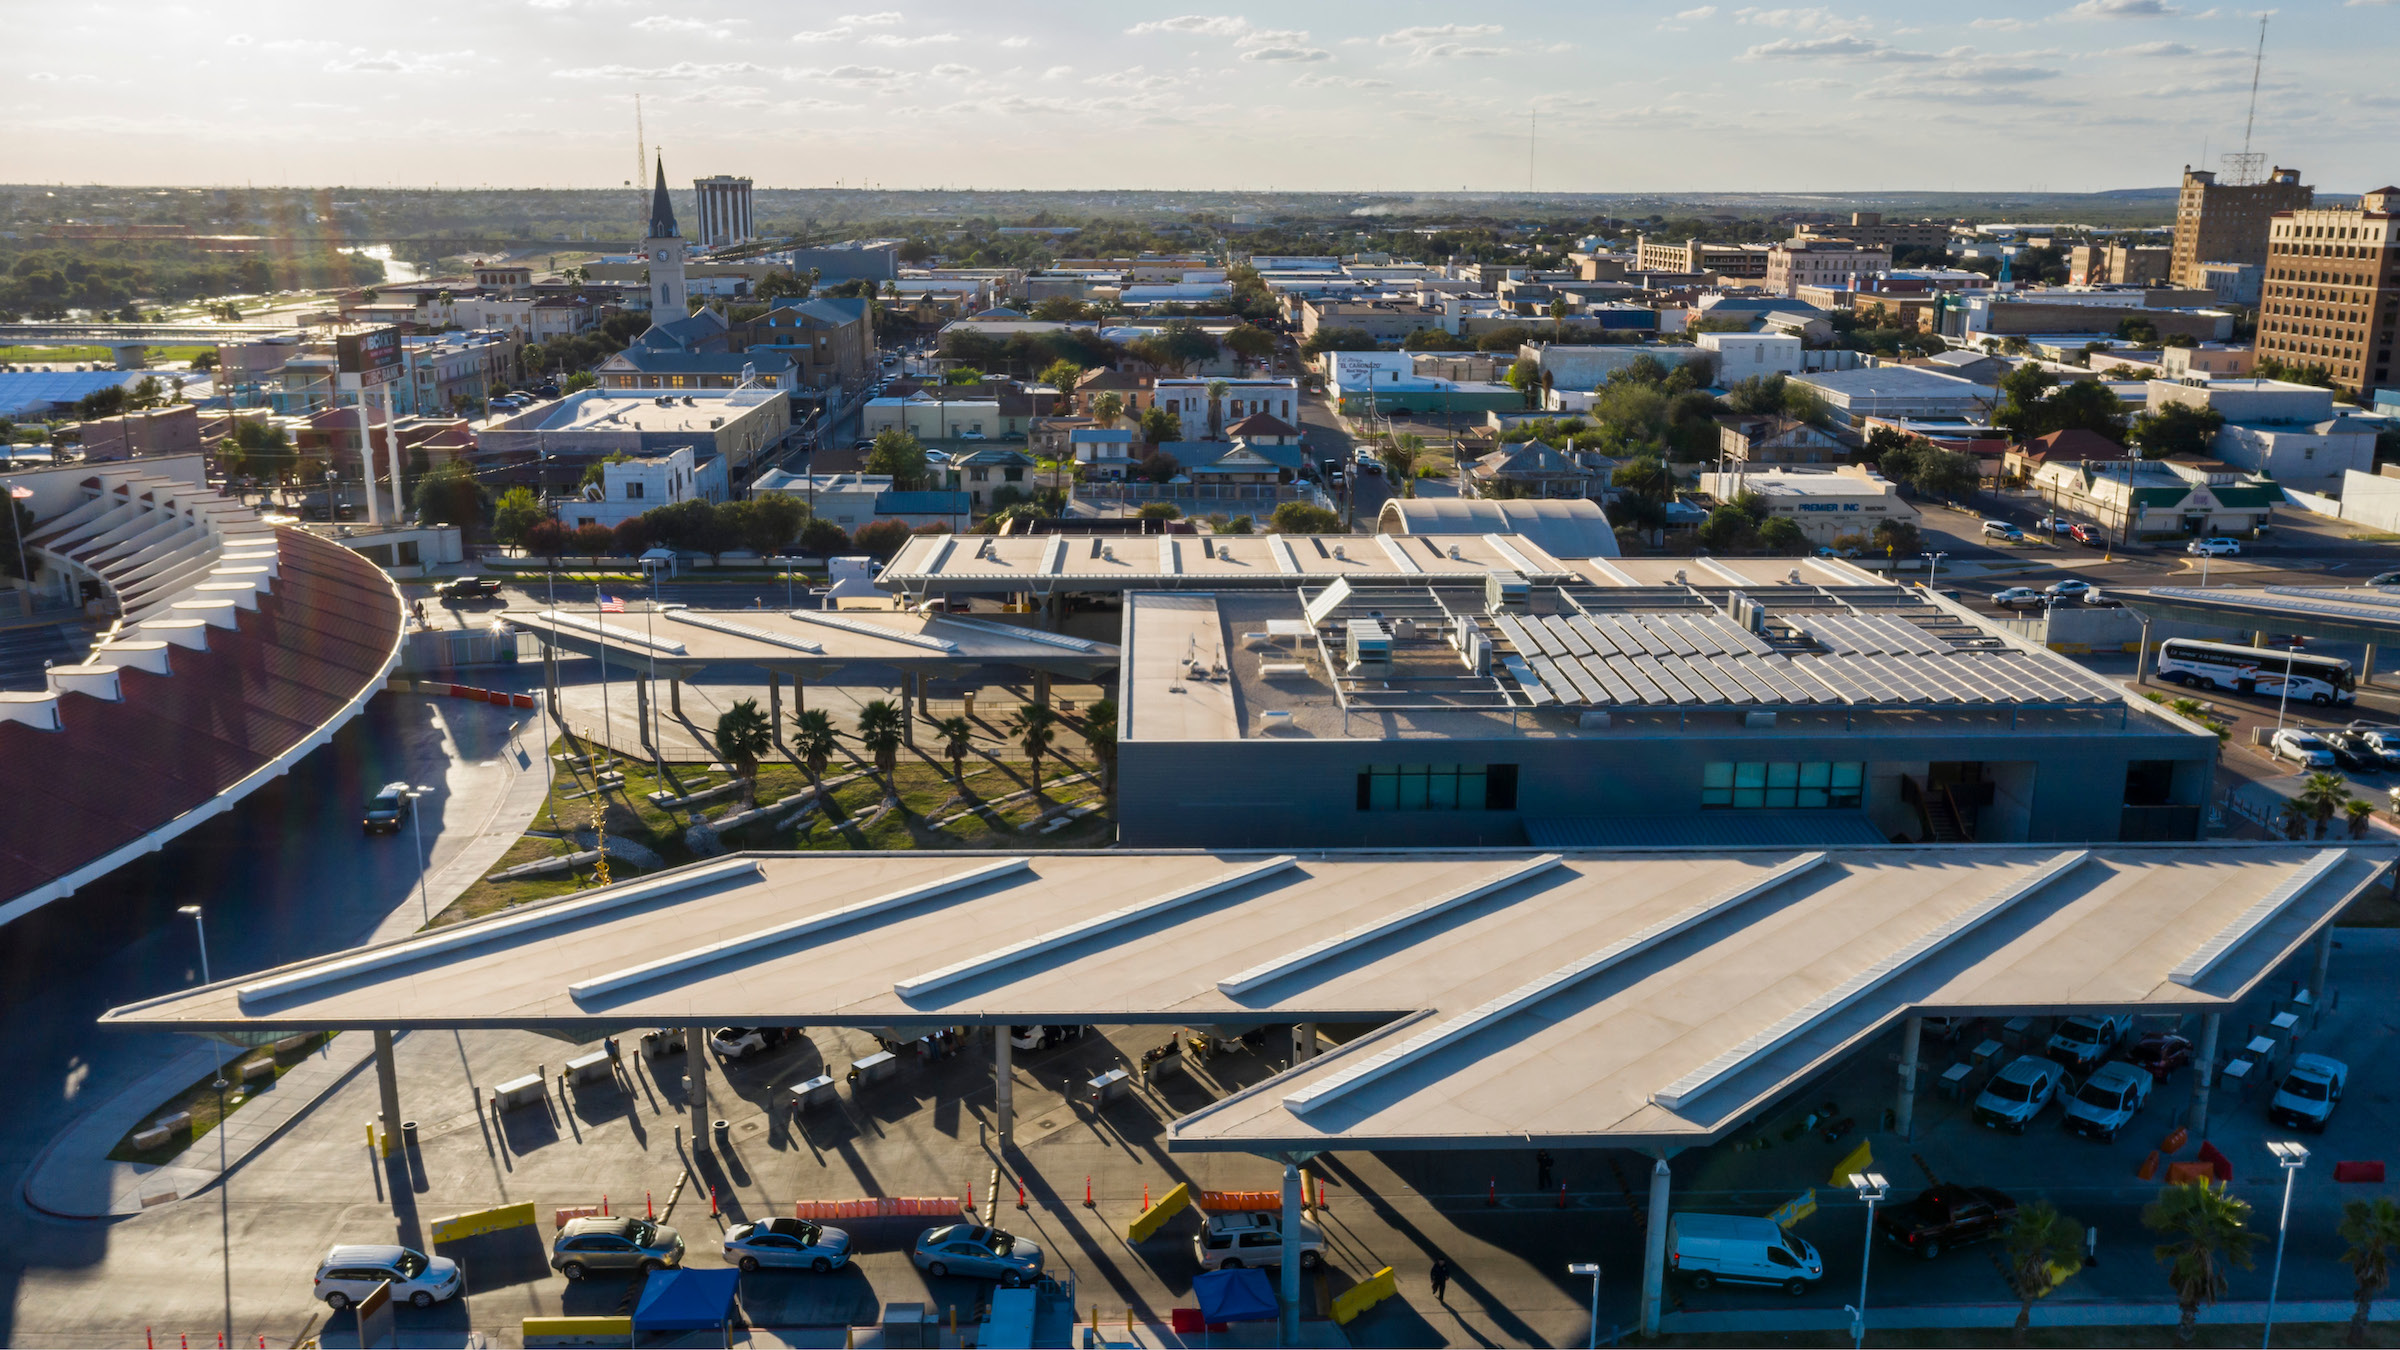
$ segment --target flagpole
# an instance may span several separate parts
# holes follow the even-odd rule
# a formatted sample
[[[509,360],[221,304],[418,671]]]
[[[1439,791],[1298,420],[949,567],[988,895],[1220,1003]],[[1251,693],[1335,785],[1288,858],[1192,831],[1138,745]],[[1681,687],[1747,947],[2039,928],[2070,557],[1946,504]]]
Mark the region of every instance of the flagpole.
[[[603,726],[602,745],[604,758],[613,758],[613,753],[609,748],[610,738],[613,732],[609,711],[606,657],[605,612],[602,607],[600,583],[595,582],[595,621],[600,629],[598,651],[603,689]],[[601,770],[595,767],[595,782]]]

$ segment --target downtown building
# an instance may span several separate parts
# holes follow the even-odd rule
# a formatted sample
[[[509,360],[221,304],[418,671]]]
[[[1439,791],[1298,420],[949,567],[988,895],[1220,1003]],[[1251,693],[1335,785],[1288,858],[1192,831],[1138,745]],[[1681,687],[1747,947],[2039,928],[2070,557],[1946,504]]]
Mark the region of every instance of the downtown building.
[[[2292,366],[2317,366],[2343,389],[2359,395],[2391,383],[2393,334],[2400,325],[2400,227],[2393,210],[2400,205],[2400,188],[2384,187],[2364,194],[2356,209],[2308,208],[2275,212],[2268,229],[2256,344],[2259,355]]]

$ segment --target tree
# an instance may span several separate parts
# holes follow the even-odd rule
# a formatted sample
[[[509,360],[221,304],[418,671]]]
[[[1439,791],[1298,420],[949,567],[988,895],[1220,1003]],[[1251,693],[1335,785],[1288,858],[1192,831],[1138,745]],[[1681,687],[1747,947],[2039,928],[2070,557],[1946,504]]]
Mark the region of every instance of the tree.
[[[569,374],[561,387],[564,394],[570,394],[597,387],[598,381],[597,375],[589,371],[579,371]]]
[[[1065,323],[1089,319],[1094,316],[1093,308],[1082,301],[1066,296],[1053,296],[1038,302],[1031,310],[1030,317],[1037,321]]]
[[[1057,714],[1046,704],[1036,702],[1021,704],[1008,729],[1028,756],[1034,786],[1038,791],[1041,781],[1041,759],[1053,746],[1056,735]]]
[[[1548,313],[1553,325],[1553,341],[1563,341],[1565,320],[1569,311],[1568,301],[1563,293],[1554,296],[1548,307]]]
[[[525,545],[528,532],[536,525],[548,519],[550,514],[531,490],[524,487],[515,487],[502,494],[495,509],[494,535],[502,544]]]
[[[586,465],[579,483],[579,488],[599,487],[605,485],[605,466],[612,464],[632,463],[634,457],[629,453],[622,451],[613,451],[599,460]]]
[[[2012,1333],[2012,1344],[2022,1345],[2026,1339],[2034,1303],[2048,1295],[2082,1269],[2082,1226],[2061,1214],[2049,1201],[2038,1201],[2022,1206],[2002,1235],[2001,1271],[2020,1307]]]
[[[864,463],[866,473],[891,475],[895,489],[906,491],[919,489],[927,477],[928,463],[925,448],[913,433],[904,429],[889,428],[878,433]]]
[[[1525,401],[1525,406],[1530,409],[1536,406],[1541,373],[1538,364],[1530,358],[1520,357],[1511,364],[1505,376],[1505,382],[1518,391]]]
[[[1188,321],[1171,322],[1161,336],[1166,355],[1179,371],[1216,359],[1220,351],[1217,340],[1197,325]]]
[[[800,499],[780,492],[760,493],[729,508],[735,536],[742,546],[763,557],[779,554],[793,541],[809,517],[808,509]]]
[[[1618,466],[1610,478],[1610,484],[1623,492],[1663,502],[1672,494],[1673,486],[1672,476],[1665,463],[1657,455],[1636,455]]]
[[[945,741],[945,753],[952,763],[953,778],[963,785],[965,760],[972,748],[973,727],[965,716],[952,716],[938,721],[935,728]]]
[[[858,720],[858,733],[861,743],[873,757],[878,772],[885,777],[887,787],[891,787],[898,751],[906,736],[906,720],[898,706],[886,699],[877,699],[862,705]]]
[[[2172,402],[2160,407],[2137,414],[2131,424],[2128,439],[2146,458],[2157,459],[2175,456],[2206,457],[2225,419],[2216,408]]]
[[[820,516],[809,520],[801,529],[798,541],[803,552],[820,556],[828,556],[847,552],[851,546],[850,536],[832,521]]]
[[[905,545],[912,533],[906,524],[898,520],[877,520],[861,526],[851,536],[851,547],[880,561],[887,561]]]
[[[1225,425],[1224,418],[1225,399],[1230,390],[1230,384],[1222,379],[1212,379],[1205,385],[1208,401],[1208,440],[1222,439]]]
[[[1180,418],[1174,413],[1163,408],[1155,406],[1143,412],[1139,422],[1139,429],[1144,439],[1153,445],[1162,444],[1181,439],[1182,427]]]
[[[1699,540],[1713,553],[1735,553],[1750,547],[1758,526],[1751,516],[1735,505],[1721,505],[1713,510],[1697,529]]]
[[[775,743],[775,729],[767,725],[767,714],[758,711],[758,699],[744,698],[717,716],[717,756],[742,779],[742,800],[756,806],[758,800],[758,761]]]
[[[130,397],[123,385],[111,384],[92,391],[79,399],[76,405],[76,415],[79,420],[88,421],[119,415],[125,410]]]
[[[1064,393],[1072,391],[1080,378],[1084,367],[1071,359],[1063,357],[1052,362],[1042,370],[1037,378],[1039,383],[1053,387]]]
[[[755,293],[758,298],[770,301],[781,299],[806,299],[812,290],[811,281],[791,271],[772,271],[758,283]]]
[[[646,514],[621,520],[614,528],[596,525],[583,526],[578,529],[578,540],[585,539],[584,531],[599,531],[605,537],[598,541],[599,547],[582,550],[592,554],[609,552],[628,557],[638,557],[659,543],[656,522]]]
[[[1757,415],[1781,412],[1787,379],[1779,372],[1746,377],[1728,388],[1723,401],[1730,412],[1742,415]]]
[[[1799,555],[1808,552],[1808,539],[1797,522],[1787,517],[1775,516],[1767,519],[1759,525],[1757,534],[1759,545],[1771,553],[1789,556]]]
[[[1182,513],[1173,503],[1162,501],[1151,501],[1143,504],[1135,513],[1136,519],[1147,520],[1172,521],[1182,518]]]
[[[1100,769],[1104,796],[1113,797],[1118,735],[1118,705],[1113,698],[1104,697],[1091,704],[1087,710],[1083,736]]]
[[[802,709],[794,715],[790,751],[801,763],[804,770],[821,790],[821,779],[828,762],[839,747],[839,737],[828,712],[821,709]]]
[[[415,494],[415,505],[421,522],[432,524],[451,525],[460,528],[463,538],[471,543],[491,505],[491,495],[467,468],[456,461],[448,461],[419,478]]]
[[[1135,471],[1148,481],[1158,484],[1165,484],[1172,481],[1181,470],[1181,463],[1174,455],[1155,449],[1141,457],[1136,463]]]
[[[1378,449],[1378,457],[1395,483],[1401,484],[1412,491],[1417,462],[1424,449],[1424,439],[1418,435],[1403,433]]]
[[[1362,329],[1356,328],[1320,327],[1299,345],[1305,355],[1313,356],[1329,351],[1369,351],[1379,349],[1381,344],[1373,335]]]
[[[1877,524],[1872,533],[1873,546],[1884,551],[1887,557],[1914,557],[1920,552],[1921,540],[1919,529],[1913,522],[1888,519]]]
[[[2337,1233],[2349,1244],[2341,1258],[2353,1274],[2355,1311],[2348,1327],[2347,1343],[2352,1346],[2368,1346],[2370,1318],[2374,1300],[2391,1284],[2394,1248],[2400,1245],[2400,1206],[2384,1196],[2366,1200],[2356,1200],[2346,1203]]]
[[[1331,510],[1302,501],[1285,501],[1276,507],[1269,520],[1269,531],[1280,534],[1338,534],[1344,530],[1340,516]]]
[[[1091,398],[1091,415],[1104,427],[1112,429],[1125,410],[1125,401],[1122,395],[1115,391],[1104,391]]]
[[[1225,347],[1246,360],[1263,361],[1269,358],[1276,348],[1277,340],[1273,334],[1246,323],[1229,331],[1222,340]]]
[[[1924,494],[1955,500],[1971,495],[1981,482],[1980,469],[1973,456],[1928,446],[1916,461],[1909,481],[1911,486]]]
[[[526,530],[522,540],[523,546],[529,554],[550,560],[553,564],[568,550],[573,533],[564,523],[552,518],[546,518],[535,523]]]
[[[2249,1269],[2254,1263],[2251,1251],[2258,1238],[2245,1227],[2250,1205],[2219,1190],[2204,1179],[2169,1187],[2142,1211],[2143,1224],[2166,1239],[2154,1249],[2155,1259],[2165,1267],[2182,1313],[2175,1333],[2178,1344],[2189,1344],[2193,1339],[2199,1307],[2216,1302],[2226,1290],[2229,1268]]]
[[[2351,839],[2365,839],[2374,812],[2374,805],[2368,801],[2354,798],[2345,802],[2341,808],[2349,826]]]
[[[597,523],[578,526],[571,534],[571,550],[579,556],[598,557],[612,552],[637,553],[638,549],[624,549],[619,545],[620,532],[627,526],[638,527],[638,519],[622,522],[617,531]]]

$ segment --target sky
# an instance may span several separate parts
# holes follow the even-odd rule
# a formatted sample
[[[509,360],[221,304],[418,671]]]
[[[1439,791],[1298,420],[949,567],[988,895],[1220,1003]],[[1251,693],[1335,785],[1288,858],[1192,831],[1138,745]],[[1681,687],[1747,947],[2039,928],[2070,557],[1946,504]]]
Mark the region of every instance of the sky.
[[[2169,0],[2002,0],[1770,7],[1572,0],[1476,5],[1330,0],[1205,10],[1126,3],[761,3],[750,0],[415,0],[401,8],[342,0],[258,0],[218,5],[0,0],[15,57],[0,94],[12,132],[0,146],[0,182],[613,187],[635,173],[636,105],[674,180],[729,172],[771,187],[1630,192],[2080,191],[2163,185],[2240,147],[2260,11]],[[2400,178],[2400,95],[2387,76],[2400,36],[2400,0],[2306,0],[2271,14],[2254,147],[2326,191],[2358,191]]]

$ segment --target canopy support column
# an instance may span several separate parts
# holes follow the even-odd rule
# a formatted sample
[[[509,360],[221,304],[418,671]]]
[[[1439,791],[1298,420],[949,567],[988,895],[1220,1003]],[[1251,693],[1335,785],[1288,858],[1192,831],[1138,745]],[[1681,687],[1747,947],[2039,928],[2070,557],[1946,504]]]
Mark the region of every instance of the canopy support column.
[[[2194,1138],[2205,1141],[2207,1137],[2209,1105],[2214,1076],[2221,1017],[2221,1013],[2209,1012],[2204,1018],[2202,1034],[2195,1059],[2196,1071],[2189,1128]]]
[[[709,1051],[709,1032],[706,1027],[695,1025],[686,1028],[687,1103],[689,1108],[691,1146],[694,1156],[709,1150],[709,1123],[707,1103],[707,1058]]]
[[[1899,1067],[1899,1087],[1894,1110],[1894,1130],[1904,1140],[1912,1137],[1913,1109],[1923,1024],[1922,1016],[1910,1016],[1905,1021]]]
[[[1671,1173],[1666,1157],[1660,1156],[1655,1161],[1651,1179],[1640,1309],[1642,1333],[1646,1339],[1658,1336],[1665,1266]]]

